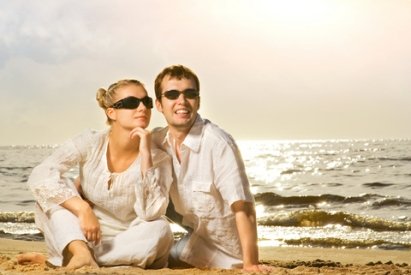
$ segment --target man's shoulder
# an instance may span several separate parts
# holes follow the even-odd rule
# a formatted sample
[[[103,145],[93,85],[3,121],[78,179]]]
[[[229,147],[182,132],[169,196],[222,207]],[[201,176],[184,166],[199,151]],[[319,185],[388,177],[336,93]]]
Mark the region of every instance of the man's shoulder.
[[[156,147],[161,148],[167,133],[168,129],[168,127],[155,127],[151,132],[152,143],[156,146]]]
[[[167,132],[168,128],[169,127],[154,127],[156,128],[152,129],[151,133],[153,134],[151,135],[163,135],[165,136]]]
[[[155,146],[151,150],[151,152],[154,164],[156,164],[164,161],[165,159],[170,160],[171,158],[164,150]]]
[[[235,145],[235,141],[231,134],[230,134],[225,130],[221,128],[221,127],[207,119],[203,119],[204,123],[204,133],[203,137],[207,139],[209,139],[214,142],[223,143],[231,145]]]
[[[162,138],[164,139],[167,134],[168,128],[169,127],[157,127],[152,130],[151,131],[151,136],[154,138]]]

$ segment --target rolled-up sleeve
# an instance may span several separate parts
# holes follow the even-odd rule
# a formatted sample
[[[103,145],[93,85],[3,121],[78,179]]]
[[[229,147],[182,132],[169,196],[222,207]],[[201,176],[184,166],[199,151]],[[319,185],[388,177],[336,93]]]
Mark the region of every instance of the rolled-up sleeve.
[[[149,221],[157,219],[165,214],[169,201],[169,192],[172,181],[171,159],[166,153],[159,150],[153,150],[153,167],[148,170],[145,174],[140,176],[135,188],[136,195],[135,212],[141,219]]]
[[[228,205],[232,205],[235,201],[241,201],[254,202],[254,200],[250,190],[249,182],[245,171],[245,167],[239,150],[234,141],[230,140],[222,140],[215,148],[213,151],[213,161],[215,177],[215,183],[223,198],[227,201]]]

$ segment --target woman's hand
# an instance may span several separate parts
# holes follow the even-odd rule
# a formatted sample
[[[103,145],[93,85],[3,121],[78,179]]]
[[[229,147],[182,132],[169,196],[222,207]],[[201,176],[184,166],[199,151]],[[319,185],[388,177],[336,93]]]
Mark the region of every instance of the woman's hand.
[[[87,240],[92,243],[97,244],[100,242],[101,238],[101,231],[100,224],[92,209],[88,203],[89,202],[83,202],[88,206],[84,206],[84,209],[79,210],[78,217],[80,222],[80,226]]]
[[[61,204],[62,206],[70,211],[79,218],[80,226],[86,239],[90,242],[97,244],[101,241],[101,231],[100,224],[91,207],[88,202],[79,197],[72,197]]]
[[[139,145],[139,150],[140,154],[146,155],[147,154],[151,154],[151,132],[147,130],[140,127],[135,127],[130,133],[130,138],[133,139],[137,138],[137,136],[140,140]]]

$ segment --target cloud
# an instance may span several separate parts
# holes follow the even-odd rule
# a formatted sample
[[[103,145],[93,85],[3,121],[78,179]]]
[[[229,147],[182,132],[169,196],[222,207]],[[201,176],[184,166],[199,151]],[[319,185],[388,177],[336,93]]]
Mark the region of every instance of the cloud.
[[[104,118],[93,97],[97,88],[104,87],[121,78],[136,78],[144,82],[152,94],[155,75],[165,66],[176,63],[185,64],[196,71],[202,83],[202,114],[240,138],[251,137],[276,138],[279,132],[285,138],[318,137],[345,135],[365,136],[368,130],[374,134],[380,120],[386,125],[398,125],[397,136],[411,134],[411,128],[399,126],[404,123],[401,118],[411,114],[404,103],[411,101],[409,75],[411,71],[411,37],[407,34],[411,21],[407,13],[408,2],[375,1],[371,6],[369,2],[347,1],[310,1],[311,5],[291,5],[286,1],[193,1],[189,0],[169,1],[154,0],[126,1],[91,0],[87,1],[61,0],[24,1],[17,0],[0,2],[0,89],[1,93],[0,112],[7,129],[0,142],[7,144],[16,140],[14,136],[24,128],[34,136],[26,139],[26,143],[44,139],[53,142],[66,138],[86,127],[104,127]],[[157,126],[164,123],[160,115],[154,112],[152,125]],[[56,134],[44,136],[43,131],[51,126]],[[314,121],[318,122],[311,132],[306,126]],[[330,131],[330,122],[343,126]],[[4,117],[14,117],[14,123],[6,123]],[[324,5],[319,9],[314,4]]]

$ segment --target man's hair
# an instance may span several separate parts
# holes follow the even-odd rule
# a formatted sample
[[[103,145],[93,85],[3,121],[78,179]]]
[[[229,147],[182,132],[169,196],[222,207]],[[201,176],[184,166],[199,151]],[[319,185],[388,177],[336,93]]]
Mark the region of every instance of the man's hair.
[[[166,67],[163,71],[159,73],[155,80],[155,94],[157,99],[160,100],[161,98],[162,93],[161,88],[161,84],[163,80],[167,75],[171,78],[175,78],[179,80],[183,78],[189,79],[194,81],[196,86],[196,90],[200,91],[200,85],[199,80],[197,76],[193,71],[186,67],[182,65],[171,65],[173,66]]]

